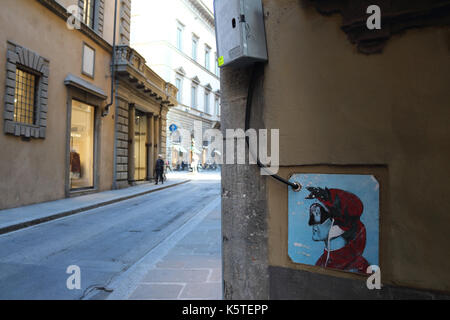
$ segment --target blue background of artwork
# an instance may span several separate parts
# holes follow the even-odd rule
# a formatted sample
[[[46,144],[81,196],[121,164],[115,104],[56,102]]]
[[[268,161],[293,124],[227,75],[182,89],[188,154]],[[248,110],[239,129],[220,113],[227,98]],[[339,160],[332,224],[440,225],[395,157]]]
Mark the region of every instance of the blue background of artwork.
[[[324,244],[322,241],[318,242],[312,240],[312,227],[308,225],[309,217],[309,209],[312,203],[319,202],[317,199],[305,199],[310,193],[306,188],[307,186],[316,187],[341,189],[352,193],[358,196],[363,203],[364,209],[361,218],[361,222],[366,226],[366,245],[363,256],[369,263],[369,265],[379,265],[379,184],[375,178],[371,175],[318,174],[296,174],[291,177],[290,181],[295,181],[300,183],[303,187],[300,192],[294,192],[290,187],[288,198],[289,213],[288,224],[288,252],[290,257],[294,262],[311,265],[315,265],[317,261],[324,251]]]

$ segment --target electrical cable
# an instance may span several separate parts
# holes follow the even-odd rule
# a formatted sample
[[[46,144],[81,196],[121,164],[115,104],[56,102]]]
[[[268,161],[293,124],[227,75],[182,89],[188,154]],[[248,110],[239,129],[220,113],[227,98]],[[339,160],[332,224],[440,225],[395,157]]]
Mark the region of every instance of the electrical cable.
[[[263,71],[264,65],[261,63],[255,63],[252,68],[252,71],[249,85],[246,105],[245,126],[245,132],[249,131],[250,124],[250,120],[252,108],[252,102],[254,90],[258,76],[258,71]],[[295,191],[300,191],[302,187],[300,184],[289,181],[276,174],[270,174],[271,177],[285,184],[290,186]],[[263,165],[260,161],[258,156],[255,156],[258,167],[263,169],[267,169],[266,171],[270,173],[268,170],[267,166]],[[251,151],[249,142],[249,138],[246,134],[246,142],[251,154]]]

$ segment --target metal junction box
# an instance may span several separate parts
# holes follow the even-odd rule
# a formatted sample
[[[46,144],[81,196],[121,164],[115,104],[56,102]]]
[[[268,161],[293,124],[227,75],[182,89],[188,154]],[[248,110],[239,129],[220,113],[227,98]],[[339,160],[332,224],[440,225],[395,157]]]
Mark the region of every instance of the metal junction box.
[[[251,64],[255,62],[264,62],[268,60],[267,51],[263,9],[261,0],[214,0],[216,38],[218,51],[218,63],[219,67],[230,66],[243,66]]]

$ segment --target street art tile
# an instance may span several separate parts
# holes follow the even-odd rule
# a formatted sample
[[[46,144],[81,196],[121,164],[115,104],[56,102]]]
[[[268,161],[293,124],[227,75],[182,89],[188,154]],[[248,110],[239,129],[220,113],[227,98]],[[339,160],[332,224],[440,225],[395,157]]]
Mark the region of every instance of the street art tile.
[[[302,184],[301,192],[289,191],[288,202],[289,209],[288,228],[288,250],[289,256],[293,262],[351,272],[366,274],[369,265],[379,265],[379,182],[371,175],[317,174],[294,174],[290,180]]]

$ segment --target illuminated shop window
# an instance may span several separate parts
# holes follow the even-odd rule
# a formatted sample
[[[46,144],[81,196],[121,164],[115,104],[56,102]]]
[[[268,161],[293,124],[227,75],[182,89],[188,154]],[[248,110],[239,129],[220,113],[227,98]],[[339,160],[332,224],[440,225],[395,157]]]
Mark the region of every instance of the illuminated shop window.
[[[90,188],[94,187],[94,129],[95,107],[85,104],[72,99],[71,129],[70,146],[70,175],[71,189],[77,189]]]

